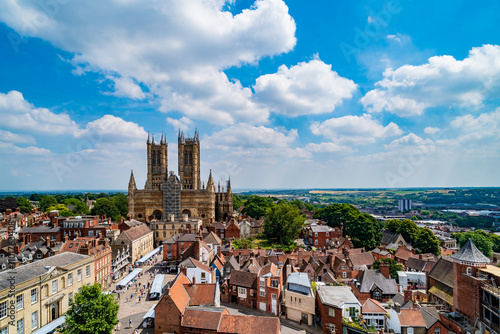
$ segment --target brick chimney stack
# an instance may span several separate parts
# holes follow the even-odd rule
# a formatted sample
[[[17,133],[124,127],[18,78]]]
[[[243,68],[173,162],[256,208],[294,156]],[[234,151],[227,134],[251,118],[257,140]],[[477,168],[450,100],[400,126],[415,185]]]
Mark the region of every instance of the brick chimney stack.
[[[407,301],[411,301],[413,298],[413,294],[412,290],[404,290],[404,302],[406,303]]]
[[[380,272],[388,279],[390,279],[390,269],[389,264],[388,264],[384,262],[380,262],[379,269]]]
[[[182,273],[187,277],[187,268],[185,266],[181,266],[180,271]]]

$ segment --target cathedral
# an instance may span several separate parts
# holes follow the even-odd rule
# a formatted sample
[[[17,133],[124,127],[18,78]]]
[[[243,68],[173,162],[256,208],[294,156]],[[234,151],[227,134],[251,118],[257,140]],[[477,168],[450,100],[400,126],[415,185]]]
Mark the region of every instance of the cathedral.
[[[225,221],[227,217],[231,217],[233,212],[233,197],[230,180],[228,181],[225,189],[219,183],[216,191],[211,171],[207,183],[202,182],[200,176],[200,146],[198,130],[195,130],[194,137],[190,138],[185,137],[183,132],[179,130],[178,141],[178,176],[172,171],[168,171],[168,145],[163,135],[158,143],[148,135],[147,144],[147,179],[143,190],[137,189],[133,173],[131,173],[128,189],[129,217],[144,222],[148,222],[154,219],[159,221],[172,220],[181,220],[183,215],[199,218],[203,221],[203,225],[207,225],[215,221]]]

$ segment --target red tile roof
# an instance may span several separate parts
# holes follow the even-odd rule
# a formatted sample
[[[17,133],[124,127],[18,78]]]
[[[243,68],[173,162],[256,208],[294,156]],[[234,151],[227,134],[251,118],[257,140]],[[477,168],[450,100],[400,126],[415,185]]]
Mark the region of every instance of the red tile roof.
[[[280,323],[279,318],[275,317],[262,317],[243,315],[223,315],[220,324],[218,328],[218,333],[228,333],[251,334],[257,333],[276,334],[280,334]]]
[[[410,308],[408,309],[401,309],[399,314],[398,315],[401,326],[406,327],[426,327],[426,324],[424,319],[419,309],[414,308]]]
[[[181,324],[184,327],[196,328],[208,330],[217,330],[221,321],[221,317],[225,314],[230,314],[226,309],[213,308],[215,309],[195,309],[187,308],[184,313]]]
[[[362,313],[383,313],[383,314],[387,313],[387,312],[381,304],[378,301],[368,298],[362,306]]]
[[[194,285],[190,284],[185,284],[183,285],[186,291],[191,299],[189,305],[214,305],[215,296],[216,292],[216,284],[210,284],[198,284]]]

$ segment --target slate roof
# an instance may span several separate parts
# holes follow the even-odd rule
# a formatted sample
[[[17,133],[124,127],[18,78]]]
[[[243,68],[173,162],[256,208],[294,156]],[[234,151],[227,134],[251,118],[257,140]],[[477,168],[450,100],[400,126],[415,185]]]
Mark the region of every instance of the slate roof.
[[[222,243],[221,239],[215,234],[215,233],[211,232],[204,238],[203,242],[204,241],[208,244],[214,244],[221,245]]]
[[[409,258],[406,264],[406,268],[421,272],[426,271],[428,271],[434,266],[436,262],[435,261],[419,259],[420,258],[416,258],[410,257],[412,258]]]
[[[246,272],[238,270],[232,270],[231,272],[231,276],[229,280],[231,285],[232,285],[249,288],[256,288],[257,274],[255,273]]]
[[[429,271],[428,277],[435,279],[437,281],[442,283],[448,287],[453,288],[453,263],[449,260],[442,257],[438,261],[434,266],[430,272]]]
[[[450,256],[453,260],[472,263],[485,263],[489,264],[491,262],[489,258],[479,251],[470,238],[469,238],[462,248],[456,253]]]
[[[388,245],[396,242],[401,234],[399,233],[392,232],[388,230],[383,230],[383,235],[382,242],[380,243]]]
[[[182,235],[176,240],[179,242],[194,242],[196,239],[196,234],[192,233],[189,233]]]
[[[147,225],[140,225],[138,226],[130,229],[123,232],[127,238],[131,241],[135,240],[148,234],[148,233],[152,233],[152,232]]]
[[[378,271],[374,270],[365,270],[362,274],[360,281],[361,285],[359,289],[361,293],[370,293],[374,284],[381,289],[383,294],[394,294],[398,293],[397,285],[395,280],[391,278],[392,279],[387,279],[383,274]]]
[[[335,307],[339,307],[345,303],[355,303],[359,304],[358,300],[352,292],[349,287],[345,286],[317,286],[317,293],[323,305],[327,305]]]
[[[90,258],[89,256],[85,255],[66,252],[43,259],[27,264],[21,266],[17,268],[0,273],[0,290],[10,287],[10,283],[8,280],[11,276],[12,271],[16,272],[15,276],[16,284],[20,284],[24,282],[39,276],[45,275],[48,271],[45,267],[67,267],[78,261]]]
[[[434,325],[438,320],[439,322],[439,313],[435,307],[421,307],[420,309],[422,316],[424,319],[426,326],[427,330],[428,329]]]
[[[404,296],[402,294],[398,293],[393,297],[392,296],[392,300],[393,302],[398,304],[401,305],[404,303]]]
[[[22,229],[21,229],[19,233],[60,233],[61,229],[61,227],[60,226],[56,227],[40,226],[35,226],[33,227],[26,227]]]

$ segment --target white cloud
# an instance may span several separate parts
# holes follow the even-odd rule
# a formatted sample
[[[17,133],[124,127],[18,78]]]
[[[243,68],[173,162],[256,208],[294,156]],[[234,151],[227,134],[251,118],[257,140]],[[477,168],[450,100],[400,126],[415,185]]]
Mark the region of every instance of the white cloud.
[[[22,135],[10,132],[11,131],[5,131],[0,129],[0,141],[8,142],[12,143],[31,144],[35,143],[35,139],[31,136],[29,135]]]
[[[432,145],[433,141],[429,139],[425,140],[418,136],[412,133],[398,139],[394,140],[389,144],[384,147],[392,149],[410,146]]]
[[[314,59],[308,62],[303,62],[289,68],[285,65],[280,66],[277,73],[264,75],[257,78],[254,87],[256,100],[274,111],[291,116],[295,116],[311,114],[318,114],[331,112],[346,99],[350,99],[358,86],[351,80],[339,76],[337,72],[333,71],[331,66],[318,59]]]
[[[92,70],[115,78],[115,94],[138,99],[143,98],[143,92],[137,84],[145,85],[150,93],[158,98],[162,111],[178,110],[191,118],[203,119],[217,124],[231,124],[241,121],[256,123],[267,121],[268,111],[253,104],[251,90],[229,80],[222,70],[247,63],[254,63],[264,57],[278,55],[292,50],[296,43],[295,32],[296,26],[283,0],[257,0],[252,7],[234,15],[222,9],[227,1],[215,0],[158,1],[149,0],[140,2],[132,1],[101,1],[90,3],[71,1],[60,4],[49,18],[38,3],[9,1],[0,3],[0,19],[21,34],[41,38],[64,50],[75,53],[71,61],[79,75]],[[36,29],[26,30],[26,21],[40,16],[46,18],[43,24],[36,25]]]
[[[458,117],[451,122],[452,127],[460,132],[456,140],[463,144],[467,144],[476,145],[480,142],[482,147],[486,146],[491,147],[495,150],[498,150],[500,146],[500,108],[498,108],[494,111],[489,113],[485,113],[475,116],[470,114]]]
[[[167,117],[167,122],[173,126],[175,130],[179,129],[182,131],[188,131],[192,125],[193,124],[192,120],[187,117],[184,116],[179,119],[174,119],[170,117]]]
[[[277,156],[289,158],[297,157],[310,158],[310,153],[306,150],[302,148],[292,148],[293,144],[298,137],[298,133],[296,129],[282,131],[275,129],[262,126],[253,126],[241,123],[234,126],[231,126],[203,138],[202,144],[202,148],[213,149],[229,152],[234,155],[243,156],[253,155],[252,160],[255,159]]]
[[[331,142],[323,142],[318,144],[316,143],[310,143],[306,145],[306,149],[312,152],[321,153],[327,152],[334,153],[351,153],[355,151],[350,147],[345,145],[341,145]]]
[[[421,115],[426,108],[438,106],[480,107],[485,100],[500,93],[500,46],[494,45],[485,45],[471,49],[468,56],[463,60],[457,60],[451,56],[436,56],[428,59],[428,63],[418,66],[404,65],[395,70],[387,69],[384,74],[384,79],[376,83],[379,88],[369,91],[361,100],[366,111],[373,112],[380,112],[385,111],[405,116]]]
[[[78,127],[75,122],[70,119],[69,115],[64,113],[56,114],[45,108],[35,108],[32,104],[25,100],[21,92],[13,90],[6,94],[0,92],[0,117],[2,121],[1,127],[20,131],[24,132],[35,133],[50,135],[69,134],[73,135],[77,133]]]
[[[113,81],[114,92],[111,94],[118,97],[128,97],[134,99],[144,99],[146,96],[142,89],[133,79],[129,78],[121,78],[109,76],[107,78]]]
[[[440,129],[436,127],[426,127],[424,130],[425,133],[429,135],[431,135],[435,134],[440,131]]]
[[[25,156],[28,160],[30,156],[35,155],[35,156],[40,155],[47,155],[51,154],[51,151],[47,149],[34,146],[22,147],[17,146],[11,143],[0,142],[0,151],[4,154],[16,154],[24,156]]]
[[[381,139],[402,134],[403,132],[396,124],[392,122],[385,126],[384,126],[374,119],[369,115],[365,114],[361,116],[354,116],[350,115],[337,118],[332,118],[320,123],[315,121],[310,128],[313,134],[331,139],[337,143],[342,143],[361,144],[372,143],[376,141],[376,139]]]

